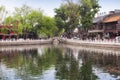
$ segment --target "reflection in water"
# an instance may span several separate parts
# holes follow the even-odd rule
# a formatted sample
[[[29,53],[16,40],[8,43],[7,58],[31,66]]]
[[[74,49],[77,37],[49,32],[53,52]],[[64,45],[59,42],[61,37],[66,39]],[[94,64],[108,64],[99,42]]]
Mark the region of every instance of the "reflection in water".
[[[36,57],[37,55],[38,57],[37,50],[35,49],[31,50],[27,50],[19,51],[6,51],[8,52],[4,51],[2,52],[1,55],[1,64],[4,69],[4,65],[6,68],[7,69],[13,68],[13,69],[15,72],[14,78],[20,78],[24,80],[30,79],[29,76],[37,74],[41,74],[42,72],[41,66],[37,66],[40,65],[39,62],[40,61],[39,58],[39,56],[37,60]],[[2,78],[5,79],[3,78],[7,79],[7,77],[11,77],[11,75],[9,75],[5,77],[3,75]],[[1,74],[7,74],[2,71],[3,73]]]
[[[67,80],[96,80],[97,78],[98,77],[94,75],[92,71],[92,65],[91,61],[84,62],[83,64],[78,63],[80,62],[80,59],[76,59],[74,56],[73,50],[72,50],[68,48],[67,48],[65,53],[63,57],[60,53],[59,57],[56,57],[60,59],[57,60],[56,73],[56,74],[60,80],[66,79]],[[60,57],[61,55],[61,59]]]
[[[68,47],[38,47],[34,48],[34,47],[32,48],[28,48],[30,49],[25,48],[18,50],[20,49],[4,49],[0,50],[0,79],[5,80],[115,80],[120,78],[119,76],[120,74],[120,55],[117,54],[117,55],[107,53],[107,55],[104,54],[106,53],[92,51],[88,51],[89,49],[87,50],[82,48],[80,49],[76,49],[78,48],[73,49]],[[106,76],[103,75],[105,74]]]
[[[58,56],[56,62],[56,77],[57,75],[60,80],[63,79],[71,80],[75,80],[79,79],[80,73],[79,65],[78,60],[76,60],[73,56],[72,51],[69,49],[67,49],[66,53],[68,52],[68,54],[61,55],[60,53]]]
[[[120,55],[109,54],[105,55],[104,54],[106,53],[100,53],[92,52],[94,53],[89,53],[89,51],[83,51],[85,50],[82,51],[81,50],[79,55],[82,59],[81,55],[82,56],[87,56],[83,58],[83,61],[89,61],[86,59],[91,59],[94,66],[96,67],[100,67],[104,69],[104,71],[108,72],[112,74],[118,74],[119,76],[120,72],[120,61],[119,63],[120,59]],[[83,55],[81,52],[84,52]]]

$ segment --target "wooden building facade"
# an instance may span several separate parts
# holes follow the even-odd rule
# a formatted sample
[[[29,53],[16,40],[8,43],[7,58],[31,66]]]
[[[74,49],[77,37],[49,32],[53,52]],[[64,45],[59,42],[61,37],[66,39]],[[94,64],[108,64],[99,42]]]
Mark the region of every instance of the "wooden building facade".
[[[113,11],[111,12],[107,15],[101,16],[94,19],[93,24],[89,30],[88,31],[89,35],[93,38],[104,39],[104,38],[113,39],[117,36],[120,36],[120,11]]]

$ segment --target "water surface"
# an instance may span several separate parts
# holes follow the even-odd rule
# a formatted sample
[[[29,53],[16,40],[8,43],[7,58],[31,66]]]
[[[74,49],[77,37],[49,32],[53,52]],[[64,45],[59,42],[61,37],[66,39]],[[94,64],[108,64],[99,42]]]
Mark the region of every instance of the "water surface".
[[[68,45],[54,46],[48,45],[44,46],[38,45],[36,46],[23,46],[13,47],[15,46],[4,48],[6,47],[1,47],[0,50],[0,80],[120,80],[120,52],[118,51],[107,50],[101,49],[90,48],[80,47],[66,46]]]

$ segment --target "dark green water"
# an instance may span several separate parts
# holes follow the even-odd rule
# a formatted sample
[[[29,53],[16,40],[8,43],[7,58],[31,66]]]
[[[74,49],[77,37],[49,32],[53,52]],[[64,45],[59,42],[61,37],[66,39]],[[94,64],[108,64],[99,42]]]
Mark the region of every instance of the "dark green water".
[[[58,47],[52,46],[26,46],[24,47],[16,47],[0,48],[0,80],[120,80],[120,58],[119,51],[115,52],[109,51],[92,49],[80,47],[62,46],[56,46]]]

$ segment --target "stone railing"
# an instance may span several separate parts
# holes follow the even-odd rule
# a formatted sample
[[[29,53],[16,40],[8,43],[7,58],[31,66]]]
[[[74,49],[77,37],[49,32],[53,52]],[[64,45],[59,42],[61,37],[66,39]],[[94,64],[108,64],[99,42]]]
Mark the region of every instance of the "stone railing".
[[[120,42],[113,39],[114,40],[110,39],[112,40],[84,40],[72,39],[68,39],[64,38],[63,40],[64,42],[68,42],[71,43],[69,42],[74,43],[79,43],[79,44],[83,43],[88,44],[86,43],[93,44],[109,44],[116,45],[120,45]]]
[[[0,46],[3,45],[27,45],[40,44],[50,44],[51,43],[51,39],[45,40],[38,40],[40,39],[36,40],[32,40],[26,39],[28,40],[21,39],[17,39],[19,40],[0,40]]]

